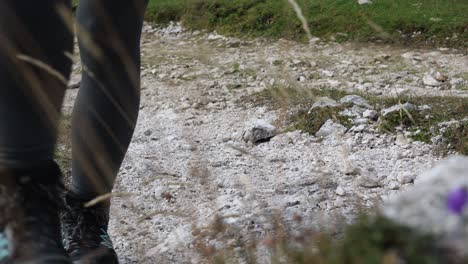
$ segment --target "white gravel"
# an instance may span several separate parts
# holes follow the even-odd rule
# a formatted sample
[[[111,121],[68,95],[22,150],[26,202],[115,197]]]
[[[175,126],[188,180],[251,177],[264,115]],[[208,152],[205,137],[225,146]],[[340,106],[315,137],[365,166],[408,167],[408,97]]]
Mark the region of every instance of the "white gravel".
[[[202,259],[194,248],[193,226],[206,226],[217,214],[242,231],[262,235],[271,228],[269,216],[278,209],[289,222],[297,213],[312,225],[318,225],[338,214],[350,220],[356,212],[356,204],[371,206],[384,198],[412,185],[415,175],[433,166],[439,158],[432,153],[430,145],[406,140],[404,136],[380,135],[367,129],[339,134],[322,139],[296,131],[277,135],[267,142],[255,145],[245,143],[242,139],[243,134],[257,119],[273,125],[281,116],[281,111],[271,111],[268,106],[250,106],[242,97],[260,91],[273,84],[296,85],[306,88],[337,88],[351,91],[356,90],[382,95],[411,94],[468,96],[467,80],[463,79],[451,88],[450,81],[439,87],[424,85],[422,80],[426,72],[435,67],[451,78],[463,78],[468,70],[468,57],[459,51],[412,50],[381,46],[360,47],[352,44],[323,43],[301,44],[289,41],[251,40],[247,41],[227,38],[214,34],[184,32],[175,25],[162,30],[146,24],[143,38],[142,103],[138,125],[131,145],[119,176],[115,191],[133,193],[132,197],[114,198],[110,231],[122,263],[199,263]],[[64,110],[70,111],[76,90],[69,90]],[[167,199],[169,193],[174,199]],[[79,69],[76,65],[75,76]]]

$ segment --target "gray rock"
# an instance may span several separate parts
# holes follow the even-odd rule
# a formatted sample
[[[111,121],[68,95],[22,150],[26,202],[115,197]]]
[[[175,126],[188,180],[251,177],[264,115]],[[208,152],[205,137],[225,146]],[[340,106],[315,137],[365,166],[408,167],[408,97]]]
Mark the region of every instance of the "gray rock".
[[[344,104],[349,103],[369,109],[372,108],[372,107],[367,100],[360,96],[356,95],[347,95],[340,100],[340,103]]]
[[[354,124],[359,125],[365,125],[369,123],[369,120],[366,118],[358,118],[354,120]]]
[[[395,181],[392,181],[388,183],[387,188],[390,190],[398,190],[400,189],[400,185]]]
[[[362,172],[361,168],[355,166],[351,164],[347,164],[344,168],[343,173],[344,171],[345,175],[360,175]]]
[[[344,196],[346,193],[342,187],[340,186],[339,185],[336,189],[335,193],[340,196]]]
[[[149,129],[145,131],[144,134],[146,136],[151,136],[152,135],[152,131]]]
[[[361,125],[354,126],[350,128],[350,132],[360,133],[366,130],[367,126],[366,124],[359,124]]]
[[[363,116],[364,118],[368,118],[374,120],[377,118],[378,114],[379,113],[375,110],[369,109],[363,112]]]
[[[358,0],[358,4],[360,5],[367,4],[372,4],[372,1],[368,0]]]
[[[344,116],[357,118],[361,117],[366,109],[355,105],[353,107],[342,110],[344,111],[339,112],[339,115]]]
[[[243,136],[242,134],[242,139],[247,143],[257,144],[263,142],[268,141],[272,138],[277,134],[277,130],[274,126],[263,120],[258,120],[254,123],[253,127],[244,132]]]
[[[400,184],[404,184],[413,183],[416,178],[417,175],[407,172],[406,172],[397,176],[397,179]]]
[[[332,135],[342,135],[346,132],[347,128],[342,125],[338,123],[336,123],[331,119],[330,119],[325,122],[316,134],[316,136],[321,137],[326,137]]]
[[[209,41],[213,41],[224,40],[227,38],[223,36],[218,34],[215,30],[214,32],[210,33],[207,37],[208,42]]]
[[[335,107],[339,105],[336,101],[330,98],[326,97],[321,97],[314,103],[309,111],[310,111],[316,108],[331,107]]]
[[[325,70],[321,70],[321,74],[326,77],[330,77],[330,78],[334,76],[335,75],[333,71]]]
[[[369,176],[364,176],[360,178],[359,182],[359,186],[366,188],[375,188],[382,187],[382,183],[376,179],[368,177]]]
[[[236,48],[240,47],[241,43],[240,39],[232,38],[227,41],[226,46],[230,48]]]
[[[421,105],[423,106],[418,106],[418,110],[421,111],[428,111],[432,110],[432,107],[428,105]]]
[[[430,72],[426,74],[423,78],[423,82],[425,85],[432,86],[440,86],[449,79],[448,78],[448,77],[435,70],[431,70]]]
[[[400,104],[381,110],[381,113],[384,117],[388,115],[396,112],[403,111],[403,109],[405,109],[409,111],[416,110],[417,108],[417,106],[413,104],[409,103],[403,103],[405,104]]]
[[[468,187],[468,157],[464,156],[453,156],[441,162],[435,167],[429,171],[422,174],[416,178],[414,186],[402,193],[386,201],[381,208],[382,213],[388,217],[400,223],[414,228],[423,232],[431,233],[442,237],[440,242],[447,246],[460,250],[460,252],[468,256],[468,248],[464,245],[468,244],[468,221],[462,221],[461,216],[451,213],[447,208],[447,197],[449,193],[455,189],[463,187]],[[468,207],[465,208],[462,214],[465,219],[468,215]]]

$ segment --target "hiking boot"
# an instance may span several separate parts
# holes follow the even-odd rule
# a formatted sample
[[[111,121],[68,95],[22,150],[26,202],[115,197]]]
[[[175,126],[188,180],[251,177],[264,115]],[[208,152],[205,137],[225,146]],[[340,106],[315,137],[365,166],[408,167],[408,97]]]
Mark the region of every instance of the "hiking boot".
[[[62,194],[64,189],[61,180],[61,172],[55,162],[51,161],[44,164],[26,169],[0,169],[0,264],[72,264],[61,243],[60,222],[59,213],[63,204]]]
[[[118,264],[118,258],[109,236],[107,232],[108,228],[110,201],[102,202],[90,207],[85,207],[85,201],[79,198],[70,191],[65,198],[67,207],[62,214],[62,233],[64,246],[68,253],[74,264]]]

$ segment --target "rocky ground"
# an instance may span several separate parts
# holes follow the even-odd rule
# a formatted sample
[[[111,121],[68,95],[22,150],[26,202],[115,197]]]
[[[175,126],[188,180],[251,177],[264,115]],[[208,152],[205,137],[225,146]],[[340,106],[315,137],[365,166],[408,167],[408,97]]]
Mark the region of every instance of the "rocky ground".
[[[356,98],[350,98],[353,108],[348,109],[357,124],[349,131],[334,127],[322,130],[323,134],[311,135],[297,131],[281,133],[283,127],[273,127],[282,116],[281,110],[275,110],[268,105],[254,104],[248,98],[274,85],[301,87],[305,89],[320,88],[333,88],[385,96],[410,95],[446,95],[468,97],[468,57],[465,51],[442,48],[435,50],[419,50],[382,46],[328,43],[314,39],[307,45],[284,40],[241,40],[204,32],[187,32],[173,24],[164,29],[145,24],[142,42],[142,101],[139,122],[115,189],[116,193],[131,193],[130,197],[114,197],[112,211],[111,234],[123,263],[198,263],[202,260],[194,242],[203,238],[203,230],[218,215],[242,234],[255,234],[261,239],[272,227],[272,215],[280,211],[287,223],[299,215],[311,226],[335,228],[333,223],[351,219],[362,206],[370,207],[387,197],[411,186],[417,175],[434,165],[441,158],[433,152],[433,146],[409,139],[403,134],[378,134],[371,121],[382,112],[372,112],[373,106]],[[70,111],[77,89],[70,89],[64,109]],[[205,242],[219,248],[231,242],[212,237]],[[80,66],[76,64],[72,82],[78,81]]]

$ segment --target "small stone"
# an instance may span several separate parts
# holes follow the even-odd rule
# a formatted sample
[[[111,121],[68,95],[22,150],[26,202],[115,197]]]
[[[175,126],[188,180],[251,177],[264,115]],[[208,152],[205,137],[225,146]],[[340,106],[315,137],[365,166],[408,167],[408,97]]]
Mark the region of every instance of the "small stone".
[[[330,78],[334,76],[335,75],[334,72],[326,70],[323,70],[321,71],[322,75],[323,75],[327,77],[331,77]]]
[[[358,118],[354,120],[354,123],[358,125],[364,125],[369,123],[369,119],[365,118]]]
[[[325,122],[316,134],[317,137],[326,137],[332,135],[342,135],[346,132],[347,128],[342,125],[338,123],[336,123],[331,119],[330,119]]]
[[[368,118],[374,120],[377,118],[378,112],[375,110],[369,109],[365,111],[364,110],[363,117]]]
[[[346,194],[344,190],[341,186],[338,186],[335,192],[336,194],[340,196],[344,196]]]
[[[302,75],[298,77],[298,81],[301,82],[302,82],[306,81],[306,77]]]
[[[351,165],[346,165],[343,172],[346,174],[344,175],[357,175],[361,174],[361,169],[358,167]]]
[[[358,4],[361,5],[368,4],[372,4],[372,1],[368,0],[358,0]]]
[[[144,133],[145,136],[151,136],[152,135],[152,131],[148,129],[148,131],[147,129]]]
[[[395,159],[399,160],[404,158],[404,156],[402,152],[397,152],[395,155]]]
[[[357,118],[362,117],[363,112],[367,109],[357,106],[355,105],[350,108],[345,109],[337,114],[341,115],[340,116],[352,117]]]
[[[360,133],[366,130],[367,126],[366,124],[362,124],[360,125],[359,125],[351,127],[349,131],[351,132]]]
[[[388,115],[396,112],[403,111],[403,109],[406,109],[408,111],[416,110],[417,108],[417,106],[413,104],[409,103],[403,103],[405,104],[400,104],[381,110],[381,113],[384,117]]]
[[[310,114],[310,111],[316,108],[331,107],[335,107],[339,105],[336,101],[330,98],[326,97],[321,97],[314,103],[309,111]]]
[[[277,131],[276,127],[263,120],[257,120],[253,126],[253,127],[244,132],[242,139],[247,143],[257,144],[260,143],[268,141],[276,135]]]
[[[432,86],[440,86],[449,79],[448,78],[448,77],[435,70],[431,70],[430,72],[426,74],[423,78],[423,82],[425,85]]]
[[[405,146],[409,144],[409,143],[405,136],[403,135],[405,134],[400,133],[398,134],[397,135],[395,140],[395,144],[399,146]]]
[[[395,181],[391,181],[388,185],[387,188],[391,190],[398,190],[400,189],[400,185]]]
[[[226,44],[227,47],[232,48],[236,48],[240,47],[241,43],[242,42],[238,39],[229,39],[227,43]]]
[[[416,177],[416,175],[408,172],[401,174],[397,176],[397,179],[400,184],[404,184],[413,183]]]
[[[423,106],[418,106],[418,110],[421,111],[428,111],[432,110],[432,107],[428,105],[421,105]]]
[[[68,85],[68,89],[76,89],[80,87],[81,83],[81,76],[79,75],[75,76],[73,74],[70,80]]]
[[[382,183],[375,179],[367,177],[361,177],[360,181],[359,186],[366,188],[377,188],[382,186]]]
[[[287,202],[286,207],[294,207],[292,206],[300,205],[300,201],[294,201],[292,202]]]
[[[340,100],[340,103],[344,104],[349,103],[369,109],[372,108],[372,107],[367,100],[360,96],[356,95],[347,95]]]

